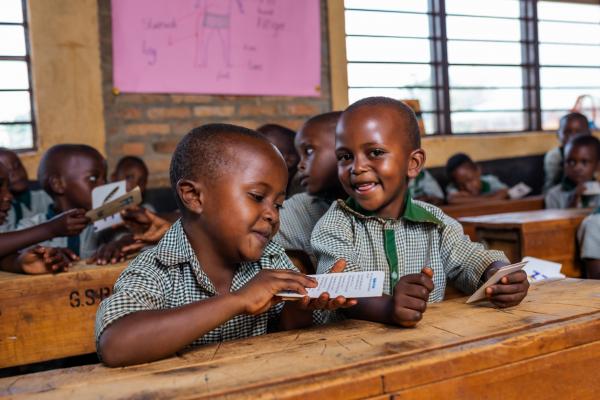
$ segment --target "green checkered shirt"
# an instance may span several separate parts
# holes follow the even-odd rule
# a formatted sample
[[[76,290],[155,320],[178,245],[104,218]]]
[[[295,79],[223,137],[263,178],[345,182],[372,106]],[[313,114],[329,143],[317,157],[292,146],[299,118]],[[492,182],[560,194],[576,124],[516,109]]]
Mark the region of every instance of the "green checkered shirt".
[[[167,232],[156,247],[144,252],[134,259],[119,277],[114,286],[114,293],[100,304],[96,318],[96,343],[107,327],[116,320],[134,312],[149,310],[170,309],[216,296],[216,290],[209,278],[202,269],[182,227],[181,222],[177,221]],[[193,342],[192,346],[265,334],[269,323],[277,319],[283,307],[283,303],[279,303],[261,315],[238,315]],[[297,270],[279,245],[270,242],[266,247],[261,258],[255,262],[243,262],[235,272],[230,291],[236,291],[245,285],[262,269],[272,269]]]
[[[435,287],[430,295],[429,302],[443,301],[447,280],[452,281],[457,288],[467,293],[473,293],[480,284],[481,277],[486,268],[495,261],[508,261],[502,252],[486,250],[481,244],[472,242],[464,233],[459,223],[446,215],[439,208],[424,202],[413,200],[407,195],[405,210],[400,219],[386,219],[375,216],[364,210],[352,199],[345,201],[337,200],[318,223],[313,231],[311,243],[318,260],[317,273],[327,273],[338,259],[347,260],[346,272],[361,271],[385,271],[384,293],[392,294],[395,285],[401,276],[420,272],[424,266],[429,266],[434,272],[433,280]]]

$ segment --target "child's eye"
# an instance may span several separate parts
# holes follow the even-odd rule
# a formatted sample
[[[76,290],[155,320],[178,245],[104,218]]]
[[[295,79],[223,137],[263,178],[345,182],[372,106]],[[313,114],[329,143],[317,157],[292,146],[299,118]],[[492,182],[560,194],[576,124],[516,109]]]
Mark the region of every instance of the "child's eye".
[[[276,203],[275,206],[276,209],[279,210],[283,209],[283,204],[280,204]]]
[[[314,149],[312,147],[309,147],[305,148],[305,155],[309,156],[313,154],[314,153]]]
[[[97,182],[98,178],[97,176],[91,176],[88,178],[90,182],[94,183]]]
[[[352,159],[352,155],[349,153],[339,153],[341,154],[337,154],[337,160],[340,161],[349,161]]]
[[[261,194],[251,193],[252,192],[248,193],[251,198],[257,202],[261,203],[264,199],[264,196],[260,195]]]
[[[385,151],[381,149],[374,149],[370,151],[369,154],[372,157],[379,157],[386,153],[385,152]]]

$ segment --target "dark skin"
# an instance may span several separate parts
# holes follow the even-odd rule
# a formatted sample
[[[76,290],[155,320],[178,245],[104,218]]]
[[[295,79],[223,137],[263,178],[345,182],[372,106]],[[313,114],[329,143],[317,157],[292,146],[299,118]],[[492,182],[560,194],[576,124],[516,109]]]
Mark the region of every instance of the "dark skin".
[[[570,201],[569,208],[577,208],[581,203],[581,199],[586,189],[585,183],[594,180],[594,175],[598,168],[598,161],[596,152],[591,146],[572,146],[567,144],[565,151],[565,161],[564,166],[565,176],[567,177],[577,185],[573,196]]]
[[[146,171],[138,162],[130,162],[124,161],[119,167],[111,176],[111,182],[115,182],[125,180],[126,182],[126,191],[130,191],[139,185],[142,196],[145,192],[148,178]]]
[[[299,160],[299,156],[294,146],[294,142],[291,137],[272,131],[268,131],[262,134],[279,150],[285,161],[288,172],[288,188],[296,173]]]
[[[473,165],[465,162],[453,171],[451,178],[459,191],[448,195],[448,204],[461,204],[479,202],[494,199],[508,199],[508,189],[502,189],[493,193],[481,193],[482,188],[481,177],[481,171],[479,166]]]
[[[562,119],[557,134],[562,147],[566,146],[566,145],[571,137],[577,134],[591,134],[589,126],[586,122],[581,119],[577,118],[571,118],[569,119]]]
[[[3,164],[8,171],[10,182],[10,190],[15,196],[28,190],[28,175],[22,163],[15,152],[5,149],[0,149],[0,164]]]
[[[416,177],[423,167],[425,160],[425,153],[421,148],[414,149],[408,138],[407,121],[389,106],[364,106],[342,116],[337,128],[336,143],[336,152],[338,160],[338,176],[346,192],[356,200],[362,208],[374,212],[378,217],[398,219],[403,213],[408,180]],[[426,309],[429,295],[433,289],[433,271],[425,265],[421,273],[406,275],[400,278],[394,289],[394,294],[374,298],[362,299],[358,305],[344,311],[349,317],[409,327],[415,325],[421,318]],[[485,293],[492,302],[500,307],[507,307],[517,304],[525,297],[529,285],[524,272],[520,271],[509,275],[498,284],[491,286]],[[488,266],[484,273],[485,279],[506,263],[496,262]],[[397,171],[407,171],[398,175]]]
[[[295,138],[294,144],[300,157],[298,165],[298,176],[301,184],[310,195],[333,199],[346,197],[346,195],[337,176],[337,159],[335,153],[335,137],[336,121],[330,121],[314,122],[307,122],[298,133]]]
[[[284,201],[287,182],[287,172],[283,159],[267,143],[242,137],[230,147],[232,164],[218,180],[200,176],[197,180],[183,179],[178,182],[177,193],[185,208],[182,224],[187,237],[203,269],[216,289],[216,294],[208,299],[191,303],[179,308],[136,312],[119,319],[108,327],[101,336],[99,346],[104,362],[111,367],[152,361],[172,355],[193,341],[239,314],[259,315],[282,300],[275,294],[283,290],[292,290],[306,295],[305,288],[317,286],[315,280],[294,271],[262,270],[247,285],[236,291],[231,291],[233,278],[240,262],[259,259],[266,245],[276,232],[279,225],[279,209]],[[279,321],[279,329],[294,329],[311,325],[313,308],[332,309],[354,305],[356,301],[340,297],[331,300],[325,292],[319,299],[311,300],[305,297],[300,302],[286,302]],[[336,271],[341,271],[345,265],[337,265]]]

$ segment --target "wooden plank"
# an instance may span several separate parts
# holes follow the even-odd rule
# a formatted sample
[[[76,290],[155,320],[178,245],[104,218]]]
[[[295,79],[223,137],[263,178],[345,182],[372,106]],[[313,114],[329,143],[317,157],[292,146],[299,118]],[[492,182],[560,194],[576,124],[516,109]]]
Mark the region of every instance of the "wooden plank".
[[[367,398],[399,392],[497,368],[513,363],[524,363],[546,355],[600,341],[600,281],[568,279],[534,284],[522,305],[501,311],[486,304],[466,305],[464,297],[430,305],[422,322],[413,329],[404,329],[361,321],[352,321],[304,330],[279,333],[203,347],[163,361],[132,367],[111,369],[96,365],[0,379],[0,394],[17,399],[35,394],[40,398],[113,398],[136,397],[167,398],[305,398],[310,397],[345,398]],[[584,353],[576,352],[568,356],[585,366],[588,362]],[[484,380],[494,375],[482,375]]]
[[[441,209],[448,215],[456,219],[465,217],[485,215],[523,211],[540,210],[544,208],[544,200],[542,195],[513,200],[492,200],[478,203],[455,205],[450,205],[442,206]]]
[[[107,266],[89,266],[81,261],[66,273],[31,276],[4,272],[0,274],[0,368],[20,365],[95,352],[94,325],[96,309],[101,300],[110,296],[115,280],[128,263],[123,263]]]

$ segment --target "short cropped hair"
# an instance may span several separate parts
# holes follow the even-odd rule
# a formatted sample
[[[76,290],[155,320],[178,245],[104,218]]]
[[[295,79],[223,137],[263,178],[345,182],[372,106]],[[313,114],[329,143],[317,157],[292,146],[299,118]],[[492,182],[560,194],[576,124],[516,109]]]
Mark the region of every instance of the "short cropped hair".
[[[118,161],[116,166],[115,168],[115,172],[124,167],[125,165],[130,164],[138,165],[141,169],[142,168],[147,177],[148,173],[149,175],[149,171],[146,165],[142,159],[136,156],[124,156]]]
[[[575,120],[579,120],[584,127],[585,131],[580,133],[591,135],[591,131],[589,126],[589,122],[586,116],[580,113],[576,112],[572,112],[567,114],[560,118],[559,129],[563,129],[570,121]]]
[[[272,135],[277,135],[288,139],[292,142],[294,141],[295,133],[294,131],[284,126],[277,124],[265,124],[256,129],[256,131],[268,137]]]
[[[390,107],[402,118],[406,120],[408,128],[409,142],[413,150],[417,149],[421,147],[421,139],[420,132],[416,115],[410,107],[401,101],[386,97],[368,97],[357,101],[349,106],[343,113],[348,113],[356,110],[362,107],[369,106],[371,107],[378,106]]]
[[[232,163],[233,152],[227,151],[241,138],[248,138],[260,141],[274,148],[265,136],[255,131],[239,126],[228,124],[213,123],[200,126],[193,129],[183,137],[177,146],[172,156],[170,167],[170,180],[173,191],[177,193],[177,183],[183,179],[197,180],[202,179],[216,180],[226,172],[228,164]],[[178,194],[176,196],[177,205],[183,210]]]
[[[65,172],[61,169],[64,164],[63,160],[76,154],[79,155],[87,155],[93,158],[104,160],[103,156],[94,148],[88,145],[82,144],[59,144],[52,147],[45,152],[38,167],[38,181],[41,187],[49,194],[53,194],[50,185],[50,177],[56,175],[61,175]]]
[[[477,167],[473,161],[467,154],[463,153],[457,153],[452,156],[447,160],[446,169],[446,174],[449,179],[452,179],[452,175],[456,169],[463,165],[468,165],[473,168]]]
[[[308,119],[303,125],[303,128],[311,124],[337,124],[342,114],[342,111],[333,111],[328,113],[319,114]]]
[[[592,135],[581,134],[577,134],[570,139],[567,143],[565,147],[569,149],[576,147],[587,147],[591,148],[595,152],[596,160],[600,160],[600,140]]]

